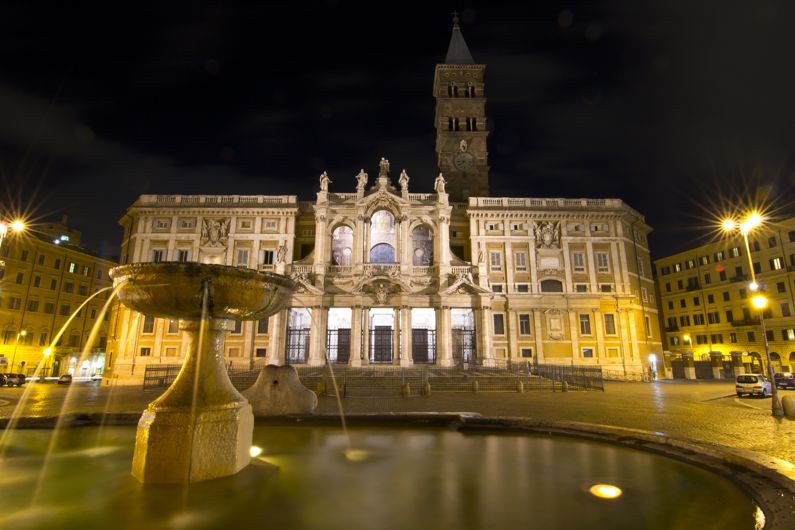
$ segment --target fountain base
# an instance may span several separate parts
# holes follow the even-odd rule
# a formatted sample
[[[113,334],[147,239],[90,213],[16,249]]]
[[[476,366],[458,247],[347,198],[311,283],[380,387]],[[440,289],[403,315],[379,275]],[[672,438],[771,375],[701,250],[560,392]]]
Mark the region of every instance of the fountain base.
[[[228,407],[196,411],[194,415],[189,408],[184,410],[145,410],[138,424],[132,470],[132,474],[141,482],[166,484],[190,483],[232,475],[238,472],[251,462],[250,452],[254,419],[250,405],[246,403],[235,403]]]
[[[235,474],[251,462],[250,452],[254,422],[251,405],[231,384],[224,364],[223,351],[224,336],[234,325],[231,320],[210,318],[204,323],[193,321],[180,321],[180,329],[184,332],[188,351],[181,371],[172,385],[163,395],[148,406],[138,423],[132,474],[143,483],[176,484],[191,483]]]

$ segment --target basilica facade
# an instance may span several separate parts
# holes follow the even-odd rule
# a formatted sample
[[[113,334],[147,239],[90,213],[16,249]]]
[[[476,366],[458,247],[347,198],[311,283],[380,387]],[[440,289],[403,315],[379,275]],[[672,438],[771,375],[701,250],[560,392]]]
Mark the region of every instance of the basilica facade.
[[[517,361],[601,366],[618,377],[645,373],[649,365],[663,360],[647,237],[650,230],[641,215],[619,199],[514,198],[489,196],[484,80],[485,66],[474,62],[456,22],[445,62],[436,67],[435,81],[438,174],[432,190],[413,191],[408,171],[393,171],[384,157],[371,177],[364,169],[348,176],[320,174],[316,201],[301,201],[295,196],[142,195],[119,221],[124,229],[121,263],[156,261],[200,261],[276,272],[290,276],[298,285],[290,306],[267,320],[239,323],[226,339],[225,354],[230,365],[249,368],[267,364],[376,366],[457,365],[504,366]],[[140,378],[146,365],[180,363],[185,348],[176,322],[157,319],[119,307],[112,318],[107,365],[114,377]]]

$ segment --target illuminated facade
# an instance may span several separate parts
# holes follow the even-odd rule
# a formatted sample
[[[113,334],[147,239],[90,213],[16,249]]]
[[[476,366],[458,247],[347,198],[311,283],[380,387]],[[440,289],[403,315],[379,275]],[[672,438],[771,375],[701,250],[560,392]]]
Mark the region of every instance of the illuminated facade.
[[[388,160],[381,159],[374,179],[363,170],[346,176],[321,174],[316,201],[299,201],[296,196],[141,195],[120,221],[124,229],[122,263],[146,261],[196,261],[231,265],[287,274],[299,284],[291,306],[266,321],[241,323],[226,339],[226,356],[232,365],[248,368],[267,364],[321,365],[327,362],[356,366],[471,365],[502,366],[516,361],[602,365],[615,376],[646,374],[650,355],[661,360],[662,350],[647,239],[650,229],[640,214],[618,199],[557,199],[489,197],[483,66],[474,64],[456,24],[445,64],[437,66],[435,81],[438,175],[433,191],[411,192],[409,173],[392,171]],[[176,323],[142,316],[122,308],[113,318],[110,350],[115,351],[113,371],[118,378],[143,377],[143,365],[180,363],[184,348]]]
[[[68,319],[91,294],[112,284],[107,272],[118,263],[97,256],[79,247],[80,233],[59,223],[34,227],[35,232],[6,237],[0,252],[5,265],[0,271],[0,371],[32,375],[45,350]],[[105,362],[105,349],[107,341],[107,322],[102,318],[95,343],[86,347],[86,343],[109,293],[105,292],[95,297],[80,311],[66,328],[43,367],[44,375],[72,374],[76,376],[89,376],[101,373]],[[80,362],[81,352],[86,349],[90,352]]]
[[[765,357],[762,331],[758,311],[753,308],[750,300],[748,260],[742,237],[738,236],[702,246],[655,261],[661,310],[661,324],[664,329],[666,347],[676,367],[677,360],[691,355],[696,365],[713,360],[716,367],[721,363],[726,366],[725,375],[731,362],[746,371],[762,369]],[[760,230],[749,237],[752,261],[758,282],[768,300],[765,321],[771,359],[777,372],[795,365],[795,217]],[[711,377],[706,365],[697,376]]]

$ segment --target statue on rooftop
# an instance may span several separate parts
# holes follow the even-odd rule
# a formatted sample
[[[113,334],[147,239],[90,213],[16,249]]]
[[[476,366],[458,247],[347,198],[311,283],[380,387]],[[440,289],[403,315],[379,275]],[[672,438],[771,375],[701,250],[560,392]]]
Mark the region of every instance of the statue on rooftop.
[[[357,192],[363,192],[367,185],[369,177],[367,173],[361,168],[360,171],[356,176],[357,182]]]
[[[401,191],[405,192],[409,192],[408,191],[409,176],[404,168],[401,172],[399,179],[399,183],[401,188]]]
[[[326,171],[324,171],[320,176],[320,190],[323,191],[328,191],[328,185],[332,182],[329,177]]]
[[[390,169],[390,164],[388,160],[383,157],[382,157],[380,162],[379,165],[379,177],[387,177]]]
[[[439,173],[439,174],[435,180],[434,187],[435,191],[439,194],[445,193],[445,186],[446,182],[444,178],[442,173]]]

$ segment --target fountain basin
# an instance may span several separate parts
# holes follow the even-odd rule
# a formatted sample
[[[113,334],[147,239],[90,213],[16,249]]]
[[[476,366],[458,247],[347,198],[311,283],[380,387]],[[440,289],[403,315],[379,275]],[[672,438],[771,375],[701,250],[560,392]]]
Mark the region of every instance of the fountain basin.
[[[243,268],[211,264],[171,262],[156,263],[136,263],[112,268],[109,275],[117,282],[126,282],[118,294],[123,305],[144,314],[164,318],[186,320],[202,320],[202,292],[204,283],[210,281],[210,295],[212,302],[209,311],[209,318],[240,320],[257,320],[273,314],[285,307],[294,288],[294,282],[282,275]]]
[[[233,328],[233,321],[262,319],[285,307],[294,287],[293,282],[284,276],[228,266],[194,263],[165,263],[131,264],[111,269],[110,274],[118,287],[118,297],[125,306],[147,315],[179,320],[179,326],[187,342],[187,350],[180,373],[170,387],[145,410],[138,423],[132,469],[133,476],[143,483],[170,484],[192,483],[232,475],[248,465],[254,420],[251,404],[231,385],[225,365],[223,347],[225,335]]]
[[[697,467],[647,452],[603,443],[556,436],[494,431],[462,432],[447,428],[408,426],[393,419],[391,427],[374,418],[369,425],[361,424],[351,429],[352,444],[362,458],[346,458],[347,440],[337,426],[268,423],[255,428],[254,443],[264,451],[254,464],[236,476],[194,485],[175,497],[162,488],[143,486],[130,479],[126,469],[134,434],[129,427],[105,427],[100,435],[95,428],[75,428],[64,431],[44,482],[43,505],[27,510],[28,495],[44,454],[31,448],[45,447],[49,431],[15,431],[11,446],[29,449],[4,462],[5,475],[15,482],[0,485],[0,525],[22,530],[30,528],[130,528],[281,528],[335,530],[383,528],[610,528],[615,530],[645,528],[755,528],[759,511],[752,498],[730,480]],[[597,498],[589,492],[595,484],[610,484],[622,489],[622,496],[612,499]]]

